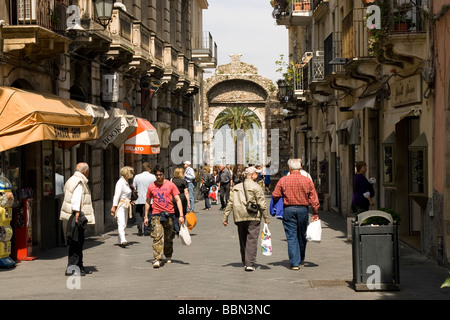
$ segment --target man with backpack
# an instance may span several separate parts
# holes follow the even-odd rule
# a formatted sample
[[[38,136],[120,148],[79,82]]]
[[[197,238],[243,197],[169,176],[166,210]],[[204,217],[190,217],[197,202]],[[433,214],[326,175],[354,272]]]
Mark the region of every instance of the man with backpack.
[[[230,193],[230,189],[233,187],[232,184],[232,176],[230,170],[227,169],[223,164],[219,164],[218,166],[219,172],[219,182],[218,189],[220,197],[221,205],[221,206],[220,210],[224,210],[226,208],[229,198]]]

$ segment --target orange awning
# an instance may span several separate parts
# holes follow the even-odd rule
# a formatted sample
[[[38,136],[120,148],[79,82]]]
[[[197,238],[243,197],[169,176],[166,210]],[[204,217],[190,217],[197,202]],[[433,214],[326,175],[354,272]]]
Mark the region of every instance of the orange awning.
[[[155,154],[160,153],[160,143],[158,135],[156,129],[152,126],[150,122],[144,119],[140,118],[136,118],[137,126],[136,130],[131,134],[129,136],[124,145],[125,149],[125,153],[146,154]]]
[[[97,126],[92,123],[92,116],[88,113],[74,100],[64,99],[52,94],[32,92],[10,87],[4,87],[0,86],[0,152],[9,149],[37,141],[48,140],[61,141],[71,145],[85,141],[97,139]]]

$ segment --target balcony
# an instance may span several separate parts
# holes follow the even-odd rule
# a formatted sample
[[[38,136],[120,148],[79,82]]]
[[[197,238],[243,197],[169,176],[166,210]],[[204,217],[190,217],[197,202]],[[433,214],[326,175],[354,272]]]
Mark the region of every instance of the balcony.
[[[202,76],[200,72],[199,71],[200,67],[194,62],[191,60],[189,63],[189,77],[191,80],[189,88],[189,92],[192,94],[197,94],[200,88],[202,80]]]
[[[132,40],[133,48],[134,52],[133,59],[130,63],[130,67],[134,69],[138,72],[147,72],[151,67],[152,61],[152,57],[150,53],[150,44],[151,32],[149,28],[144,25],[139,21],[132,21],[132,28],[133,29]]]
[[[162,80],[174,85],[177,84],[180,75],[178,69],[178,51],[169,44],[168,43],[164,45],[163,54],[164,72]]]
[[[306,95],[310,90],[313,83],[324,82],[324,56],[323,51],[316,51],[314,52],[305,52],[303,56],[300,64],[296,65],[293,71],[294,77],[293,81],[294,91],[294,97],[301,100],[306,100]]]
[[[178,57],[178,72],[179,76],[177,86],[177,88],[183,91],[184,91],[188,90],[191,80],[190,76],[189,75],[189,59],[185,56],[183,54],[179,54]]]
[[[160,78],[163,76],[164,72],[164,64],[163,60],[164,44],[162,40],[155,35],[153,34],[150,39],[150,53],[153,58],[152,62],[153,61],[151,66],[150,71],[155,77]]]
[[[334,59],[338,59],[342,57],[342,32],[332,32],[324,41],[324,77],[326,78],[332,75],[341,75],[345,73],[343,66],[344,65],[331,63]]]
[[[132,29],[134,18],[121,8],[116,7],[113,11],[111,23],[108,27],[111,34],[112,43],[111,41],[110,49],[107,53],[107,64],[116,69],[131,62],[135,53],[133,49],[132,34]]]
[[[282,0],[278,0],[280,1],[276,1],[272,15],[274,19],[276,19],[278,25],[309,25],[312,21],[312,0],[294,0],[290,1]]]
[[[342,24],[342,53],[343,57],[348,59],[352,59],[356,57],[369,57],[368,46],[368,35],[365,18],[366,12],[366,8],[360,8],[358,9],[354,9],[343,19]]]
[[[313,12],[313,16],[316,21],[317,21],[324,17],[327,12],[328,12],[329,8],[329,0],[313,0],[312,2],[313,6],[312,8]]]
[[[200,67],[205,69],[206,68],[217,68],[217,44],[213,41],[213,37],[208,31],[203,31],[198,33],[194,33],[192,41],[192,59],[198,62]]]
[[[427,59],[428,54],[426,28],[424,23],[425,19],[423,11],[420,7],[409,1],[404,1],[400,4],[395,4],[392,10],[392,14],[389,18],[389,23],[390,29],[384,40],[383,55],[380,59],[381,63],[396,65],[402,68],[409,67],[418,66],[422,61]]]
[[[59,1],[51,0],[16,0],[9,0],[9,12],[7,12],[9,23],[1,28],[2,48],[3,52],[21,59],[36,63],[53,58],[58,54],[67,53],[70,39],[56,32],[61,27],[62,21],[58,19],[56,13],[65,5]]]

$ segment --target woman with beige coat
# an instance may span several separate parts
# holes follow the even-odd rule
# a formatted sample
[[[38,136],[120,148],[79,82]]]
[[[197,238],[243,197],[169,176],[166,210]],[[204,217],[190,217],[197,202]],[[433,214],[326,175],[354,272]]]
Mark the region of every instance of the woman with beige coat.
[[[229,200],[223,214],[223,225],[228,226],[228,216],[233,210],[233,219],[238,229],[241,257],[244,267],[246,271],[255,271],[254,264],[256,260],[261,217],[263,217],[266,224],[270,222],[269,214],[262,188],[255,182],[257,178],[256,168],[250,167],[245,170],[244,174],[246,178],[243,183],[239,183],[232,189]],[[254,214],[248,212],[246,207],[248,202],[253,202],[259,206],[258,212]]]

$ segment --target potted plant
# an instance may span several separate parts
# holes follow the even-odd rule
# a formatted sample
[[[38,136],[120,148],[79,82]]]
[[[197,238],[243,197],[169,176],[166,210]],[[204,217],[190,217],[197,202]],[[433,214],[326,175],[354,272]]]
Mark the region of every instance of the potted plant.
[[[412,25],[412,19],[407,17],[406,13],[396,13],[398,14],[394,14],[394,31],[408,31],[409,29]]]
[[[382,217],[371,217],[362,222],[364,224],[383,225],[389,223],[387,222],[389,221]],[[393,209],[384,208],[380,208],[377,210],[383,211],[389,213],[392,217],[393,221],[394,221],[397,223],[399,223],[401,219],[399,213]]]
[[[86,13],[83,13],[80,19],[81,26],[86,29],[90,29],[90,25],[91,19],[88,13],[84,12]]]

